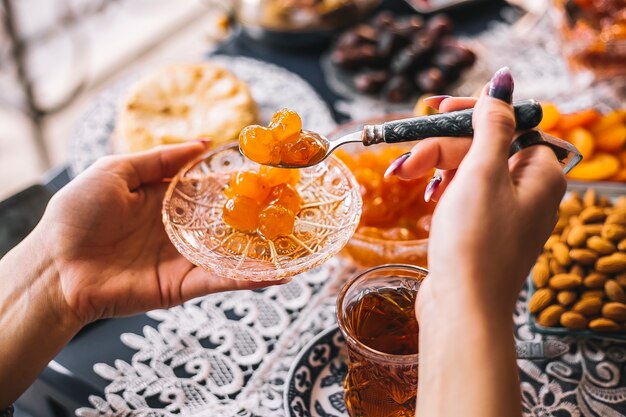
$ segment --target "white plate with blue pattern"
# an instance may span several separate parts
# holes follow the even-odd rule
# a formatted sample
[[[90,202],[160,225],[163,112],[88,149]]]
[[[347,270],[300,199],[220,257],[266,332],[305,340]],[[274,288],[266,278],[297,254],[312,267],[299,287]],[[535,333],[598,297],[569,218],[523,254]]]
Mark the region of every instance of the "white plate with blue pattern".
[[[347,373],[347,361],[343,352],[345,341],[337,325],[317,335],[305,346],[296,358],[287,377],[287,383],[284,395],[284,405],[285,415],[289,417],[348,417],[343,395],[343,381]]]

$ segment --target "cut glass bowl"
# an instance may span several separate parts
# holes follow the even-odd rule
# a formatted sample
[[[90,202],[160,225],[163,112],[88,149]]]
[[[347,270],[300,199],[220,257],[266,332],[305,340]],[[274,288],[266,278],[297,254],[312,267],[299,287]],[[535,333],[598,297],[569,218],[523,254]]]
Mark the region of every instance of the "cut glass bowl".
[[[303,169],[296,187],[303,200],[302,210],[297,214],[293,234],[270,241],[264,239],[256,233],[240,232],[225,224],[221,216],[226,197],[223,192],[234,172],[242,170],[258,169],[259,165],[244,157],[239,151],[237,144],[233,143],[211,151],[182,169],[170,183],[164,199],[162,213],[165,229],[171,241],[180,253],[192,263],[218,275],[238,280],[255,281],[273,281],[296,275],[323,263],[341,250],[353,234],[359,222],[362,204],[356,181],[348,168],[336,158],[332,157],[314,167]]]

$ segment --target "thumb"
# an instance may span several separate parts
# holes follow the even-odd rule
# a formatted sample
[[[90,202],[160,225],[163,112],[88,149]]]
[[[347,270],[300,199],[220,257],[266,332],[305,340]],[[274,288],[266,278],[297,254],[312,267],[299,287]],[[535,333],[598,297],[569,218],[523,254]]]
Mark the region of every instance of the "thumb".
[[[514,83],[510,70],[505,67],[496,72],[488,85],[484,88],[475,108],[473,117],[474,137],[467,157],[468,161],[472,161],[477,164],[485,166],[491,173],[508,171],[508,159],[511,144],[515,130],[515,120],[513,108],[511,104]]]
[[[181,144],[160,146],[150,150],[138,153],[108,157],[104,162],[105,166],[101,167],[124,178],[128,184],[129,189],[133,190],[145,184],[157,183],[174,176],[186,163],[199,156],[209,148],[211,142],[205,138]]]

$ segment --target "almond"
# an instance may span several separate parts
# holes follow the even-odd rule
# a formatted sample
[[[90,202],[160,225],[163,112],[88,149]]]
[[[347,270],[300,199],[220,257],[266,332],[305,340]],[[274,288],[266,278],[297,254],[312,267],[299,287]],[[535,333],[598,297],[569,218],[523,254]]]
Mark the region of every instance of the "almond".
[[[601,208],[596,206],[592,206],[586,208],[580,213],[579,218],[584,224],[602,222],[606,217],[606,212]]]
[[[544,245],[544,250],[550,251],[553,245],[553,244],[560,241],[560,236],[556,234],[552,234],[547,240]]]
[[[626,288],[626,272],[619,274],[614,277],[615,280],[622,288]]]
[[[552,275],[556,275],[558,274],[565,273],[566,271],[565,267],[562,266],[553,258],[549,260],[549,268]]]
[[[580,296],[581,299],[592,298],[598,298],[601,300],[603,299],[605,294],[604,290],[586,290],[588,291],[583,291]]]
[[[616,252],[608,256],[602,257],[597,260],[595,264],[595,269],[599,272],[607,273],[611,274],[616,273],[620,273],[626,270],[626,253]]]
[[[626,211],[622,210],[618,210],[608,215],[605,221],[605,224],[617,224],[622,226],[626,226]]]
[[[571,311],[567,311],[561,314],[560,321],[561,325],[566,328],[574,330],[581,330],[586,328],[588,324],[588,320],[582,314],[575,312]]]
[[[552,253],[554,258],[560,265],[565,266],[569,266],[570,262],[569,248],[564,243],[560,242],[556,242],[552,247]]]
[[[583,224],[580,219],[576,216],[571,216],[568,221],[568,225],[571,227],[578,226],[582,226]]]
[[[576,264],[572,266],[569,271],[570,274],[574,274],[580,276],[584,278],[585,276],[585,269],[580,265]]]
[[[598,314],[601,312],[602,306],[603,304],[601,299],[593,297],[582,299],[572,306],[572,311],[577,312],[586,316],[590,316]]]
[[[602,234],[601,232],[602,237],[608,240],[613,241],[619,241],[625,237],[626,237],[626,227],[618,224],[605,224],[602,229]]]
[[[573,289],[579,287],[582,283],[582,279],[579,275],[562,273],[554,276],[549,280],[549,285],[551,289],[558,290],[566,290]]]
[[[570,259],[582,265],[593,265],[598,258],[598,254],[590,249],[572,249],[569,253]]]
[[[593,289],[598,288],[604,288],[605,283],[610,278],[606,275],[601,273],[592,272],[583,279],[583,283],[585,287]]]
[[[603,224],[586,224],[588,225],[584,225],[585,232],[586,232],[588,236],[598,235],[602,234]]]
[[[604,208],[609,207],[611,206],[610,201],[606,196],[600,196],[597,204],[598,206]]]
[[[569,231],[566,241],[569,246],[574,248],[582,246],[586,242],[587,236],[583,226],[573,226]]]
[[[612,332],[619,331],[621,328],[619,324],[612,320],[605,318],[597,318],[589,322],[589,328],[594,331],[607,332]]]
[[[601,255],[608,255],[615,252],[616,248],[614,244],[610,241],[599,236],[591,236],[586,242],[586,246]]]
[[[566,311],[561,305],[554,304],[547,307],[540,313],[536,320],[539,325],[546,327],[552,327],[558,324],[560,320],[561,315]]]
[[[590,207],[595,205],[596,203],[596,193],[594,189],[590,188],[588,189],[587,189],[583,197],[583,207]]]
[[[626,238],[623,238],[625,239],[620,240],[617,246],[617,248],[621,251],[626,251]]]
[[[543,262],[537,262],[533,268],[532,273],[532,278],[534,283],[537,288],[542,288],[547,286],[550,276],[550,271],[547,263]]]
[[[560,235],[560,241],[562,242],[566,242],[568,236],[571,229],[571,225],[567,225],[562,231]]]
[[[577,215],[582,211],[583,207],[582,206],[582,202],[578,199],[569,199],[562,202],[559,207],[560,215],[568,217]]]
[[[566,216],[559,216],[559,219],[558,219],[553,231],[554,234],[560,234],[568,223],[568,220]]]
[[[626,303],[626,295],[624,291],[620,285],[614,280],[608,280],[605,284],[604,288],[607,296],[610,300],[623,303]]]
[[[575,303],[577,299],[577,294],[575,291],[567,290],[562,290],[564,291],[559,291],[556,297],[559,304],[563,306],[569,306]]]
[[[549,305],[551,304],[554,299],[555,295],[554,291],[549,288],[541,288],[534,293],[529,301],[528,305],[528,309],[533,315],[541,311]]]
[[[618,302],[610,302],[605,304],[602,308],[602,313],[603,317],[611,319],[620,322],[626,321],[626,304]]]

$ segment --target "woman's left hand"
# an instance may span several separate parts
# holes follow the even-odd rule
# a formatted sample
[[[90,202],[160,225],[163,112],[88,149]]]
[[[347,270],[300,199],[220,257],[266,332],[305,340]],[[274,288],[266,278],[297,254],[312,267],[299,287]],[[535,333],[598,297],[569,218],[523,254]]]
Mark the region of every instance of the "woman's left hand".
[[[80,175],[52,199],[36,233],[45,242],[44,246],[54,261],[63,302],[72,314],[84,323],[105,317],[128,315],[156,308],[166,308],[205,294],[231,290],[260,288],[269,284],[239,281],[213,276],[202,268],[195,266],[179,254],[166,235],[161,218],[162,201],[168,184],[164,181],[174,176],[185,164],[205,151],[207,143],[201,141],[180,145],[162,147],[139,154],[104,157]]]

